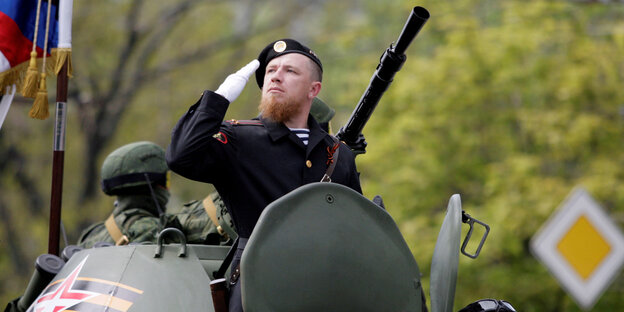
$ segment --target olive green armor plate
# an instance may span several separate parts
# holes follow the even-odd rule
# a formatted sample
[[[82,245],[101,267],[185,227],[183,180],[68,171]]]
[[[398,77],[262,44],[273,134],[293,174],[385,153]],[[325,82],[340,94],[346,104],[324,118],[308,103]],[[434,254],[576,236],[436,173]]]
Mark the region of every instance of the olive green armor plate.
[[[432,312],[448,312],[453,311],[453,307],[457,276],[460,249],[462,210],[460,195],[456,194],[450,198],[447,209],[447,213],[438,236],[433,255],[431,269],[431,281],[430,290],[431,308]]]
[[[241,285],[244,310],[248,312],[259,311],[421,311],[422,298],[419,269],[395,222],[386,211],[348,187],[333,183],[314,183],[303,186],[272,203],[262,213],[242,256],[241,267]]]
[[[162,245],[159,258],[154,256],[158,245],[132,245],[85,249],[73,255],[35,302],[37,307],[31,306],[29,312],[43,307],[58,306],[77,311],[214,311],[211,295],[209,272],[216,271],[230,247],[187,245],[185,256],[179,256],[184,244]]]

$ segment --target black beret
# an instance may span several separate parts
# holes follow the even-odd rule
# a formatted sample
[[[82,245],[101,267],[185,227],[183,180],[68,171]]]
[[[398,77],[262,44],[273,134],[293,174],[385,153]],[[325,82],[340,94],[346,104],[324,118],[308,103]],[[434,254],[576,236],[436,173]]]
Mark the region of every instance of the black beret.
[[[267,64],[274,58],[290,53],[298,53],[308,57],[317,64],[322,72],[322,65],[320,60],[312,50],[295,40],[291,39],[281,39],[273,42],[266,46],[261,52],[257,58],[260,63],[259,67],[256,71],[256,80],[260,88],[262,88]]]

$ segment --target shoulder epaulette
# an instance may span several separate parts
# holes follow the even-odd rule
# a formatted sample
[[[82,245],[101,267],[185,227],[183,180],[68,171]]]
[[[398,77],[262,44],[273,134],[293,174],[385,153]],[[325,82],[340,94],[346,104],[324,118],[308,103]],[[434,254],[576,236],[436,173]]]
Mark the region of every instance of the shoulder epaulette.
[[[225,121],[233,125],[254,125],[259,126],[263,125],[261,121],[259,120],[242,120],[233,119]]]

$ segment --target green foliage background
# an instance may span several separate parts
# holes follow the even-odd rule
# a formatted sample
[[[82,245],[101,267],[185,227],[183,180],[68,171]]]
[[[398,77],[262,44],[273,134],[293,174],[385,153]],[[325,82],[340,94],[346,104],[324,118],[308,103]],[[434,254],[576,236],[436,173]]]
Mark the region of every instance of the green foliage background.
[[[413,5],[426,7],[432,16],[407,52],[408,58],[363,131],[369,144],[366,154],[357,157],[365,197],[381,194],[390,213],[396,219],[422,271],[426,292],[434,244],[451,194],[459,193],[465,210],[493,228],[479,259],[473,260],[461,256],[455,310],[481,297],[506,298],[520,311],[581,311],[570,297],[529,251],[530,239],[575,186],[588,190],[622,230],[624,211],[624,5],[620,2],[564,1],[514,1],[472,0],[407,2],[403,1],[344,1],[316,1],[302,9],[295,4],[267,1],[254,2],[252,29],[277,21],[278,25],[241,42],[218,46],[205,57],[158,74],[137,88],[104,151],[96,156],[98,169],[105,155],[120,145],[139,140],[150,140],[166,147],[172,126],[204,89],[215,89],[228,74],[249,62],[267,42],[283,37],[295,37],[313,47],[325,65],[322,98],[336,108],[337,114],[332,124],[335,131],[345,122],[365,88],[385,48],[396,39]],[[30,193],[19,187],[15,174],[17,167],[0,167],[2,199],[19,237],[0,236],[0,297],[3,303],[22,294],[36,256],[47,251],[47,207],[49,192],[53,117],[43,122],[27,119],[29,105],[14,104],[0,133],[0,148],[19,148],[25,158],[18,169],[33,180]],[[69,84],[83,97],[98,96],[83,78],[107,72],[128,32],[119,13],[128,11],[130,1],[74,2],[74,77]],[[236,37],[235,13],[251,1],[191,1],[196,7],[170,31],[170,35],[146,62],[161,65],[200,46],[203,41]],[[71,244],[87,224],[104,219],[111,210],[111,199],[100,193],[85,202],[78,199],[85,146],[81,120],[70,99],[65,166],[63,219]],[[171,207],[206,195],[211,187],[173,176]],[[624,309],[624,283],[621,272],[591,311],[618,311]],[[227,118],[254,117],[259,94],[252,81],[229,111]],[[153,0],[142,12],[140,27],[158,27],[158,9],[170,5],[168,1]],[[24,209],[37,191],[42,194],[41,212]],[[17,242],[25,256],[17,265],[8,240]],[[101,86],[110,85],[116,77],[102,75]]]

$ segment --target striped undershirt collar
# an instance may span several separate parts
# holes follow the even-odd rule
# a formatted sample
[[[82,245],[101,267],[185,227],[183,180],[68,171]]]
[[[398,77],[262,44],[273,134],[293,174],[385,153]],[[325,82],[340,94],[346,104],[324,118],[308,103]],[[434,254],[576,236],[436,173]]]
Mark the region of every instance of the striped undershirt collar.
[[[300,138],[305,145],[309,144],[308,143],[309,136],[310,130],[305,128],[289,128],[290,130]]]

